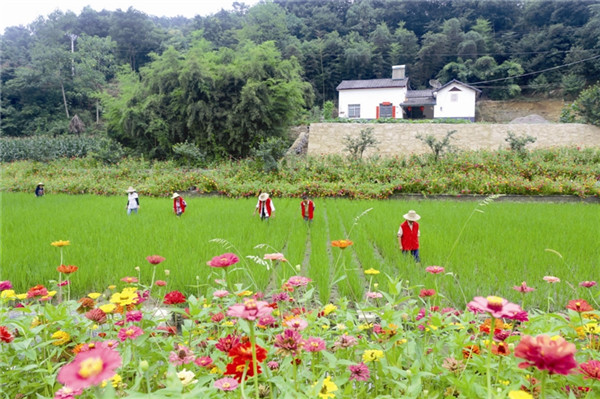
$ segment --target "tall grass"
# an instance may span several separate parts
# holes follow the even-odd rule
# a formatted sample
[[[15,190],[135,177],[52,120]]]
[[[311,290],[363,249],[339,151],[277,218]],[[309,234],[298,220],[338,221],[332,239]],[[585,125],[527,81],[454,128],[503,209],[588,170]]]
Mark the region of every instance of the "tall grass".
[[[266,223],[252,215],[256,199],[186,198],[188,209],[181,218],[174,217],[171,200],[142,197],[139,215],[125,215],[126,196],[116,197],[53,195],[37,198],[30,194],[2,193],[0,280],[11,280],[17,291],[23,292],[34,285],[56,280],[60,254],[50,243],[57,240],[70,240],[71,245],[64,248],[64,263],[78,265],[81,270],[70,276],[73,295],[102,290],[126,276],[138,277],[135,267],[139,265],[142,281],[150,282],[152,269],[144,258],[155,253],[167,259],[158,266],[156,279],[168,280],[168,288],[194,293],[199,289],[203,294],[212,280],[222,278],[222,271],[205,265],[211,258],[224,252],[234,252],[243,260],[230,271],[231,280],[250,290],[263,290],[270,285],[277,287],[296,272],[296,265],[315,282],[316,294],[322,302],[340,295],[362,299],[370,281],[385,284],[385,275],[410,281],[410,286],[440,289],[447,297],[447,304],[462,307],[472,296],[495,294],[519,303],[521,294],[511,289],[523,281],[538,290],[528,295],[527,303],[546,308],[550,296],[559,308],[569,299],[580,297],[591,299],[597,288],[587,289],[578,287],[580,281],[597,279],[600,260],[600,211],[595,204],[569,203],[515,203],[499,201],[486,206],[483,213],[473,211],[479,207],[478,202],[385,200],[381,201],[317,200],[314,223],[309,227],[300,217],[299,200],[274,198],[276,216]],[[421,266],[416,265],[410,256],[403,256],[398,248],[396,233],[403,216],[410,209],[415,209],[421,216]],[[246,257],[282,251],[291,262],[277,265],[274,271]],[[330,241],[349,237],[355,244],[343,251],[330,247]],[[429,275],[423,269],[430,265],[444,266],[450,275]],[[560,277],[563,283],[551,285],[541,280],[546,274]],[[382,273],[371,278],[362,273],[370,267]],[[355,218],[369,208],[373,209],[355,223]],[[336,285],[331,284],[339,276],[346,277]],[[338,276],[332,269],[337,262]]]

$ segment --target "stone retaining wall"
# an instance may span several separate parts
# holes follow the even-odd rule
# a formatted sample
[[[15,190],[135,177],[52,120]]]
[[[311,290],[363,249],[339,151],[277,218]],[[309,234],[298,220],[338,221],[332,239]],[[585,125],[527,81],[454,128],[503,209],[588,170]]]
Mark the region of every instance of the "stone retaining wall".
[[[308,148],[308,155],[342,154],[344,149],[343,138],[347,135],[355,137],[359,135],[361,130],[372,126],[376,138],[379,142],[377,150],[370,149],[365,152],[366,157],[376,154],[390,157],[403,154],[410,154],[429,153],[430,149],[420,140],[415,137],[419,134],[424,136],[431,135],[440,140],[444,138],[447,132],[453,130],[457,131],[451,138],[452,145],[460,149],[469,150],[508,148],[508,144],[505,140],[509,131],[518,137],[529,135],[537,139],[535,143],[528,144],[526,148],[531,149],[558,147],[600,147],[600,128],[595,126],[582,124],[476,124],[369,124],[347,123],[318,123],[310,125]]]

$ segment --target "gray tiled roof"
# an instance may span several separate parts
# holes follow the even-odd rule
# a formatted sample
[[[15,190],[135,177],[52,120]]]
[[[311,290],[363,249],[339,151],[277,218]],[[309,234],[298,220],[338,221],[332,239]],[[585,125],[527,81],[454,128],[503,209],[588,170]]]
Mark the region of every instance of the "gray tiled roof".
[[[411,106],[432,105],[436,105],[436,100],[433,96],[433,90],[411,90],[407,91],[405,101],[400,106]]]
[[[344,80],[337,86],[336,90],[362,89],[385,88],[406,87],[407,85],[408,77],[403,79],[382,79],[360,80]]]

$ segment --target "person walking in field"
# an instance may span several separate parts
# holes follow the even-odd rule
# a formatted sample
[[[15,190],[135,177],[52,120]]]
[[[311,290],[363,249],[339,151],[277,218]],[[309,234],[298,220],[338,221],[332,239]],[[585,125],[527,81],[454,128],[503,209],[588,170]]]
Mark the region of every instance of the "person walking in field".
[[[129,215],[133,213],[137,214],[139,207],[140,207],[138,194],[134,188],[130,186],[127,190],[128,195],[128,199],[126,207],[127,211],[127,215]]]
[[[44,194],[44,183],[40,182],[36,187],[35,192],[36,197],[42,197]]]
[[[275,208],[272,201],[269,197],[268,193],[263,192],[259,196],[258,201],[253,214],[254,216],[258,210],[261,220],[268,220],[272,216],[274,217]]]
[[[417,263],[420,263],[419,244],[420,231],[418,221],[421,217],[413,210],[409,210],[409,212],[403,216],[405,220],[400,226],[397,235],[400,248],[404,254],[411,253]]]
[[[179,194],[175,192],[172,197],[173,201],[173,206],[175,214],[179,217],[180,216],[184,213],[187,205],[186,201]]]
[[[301,204],[301,208],[302,216],[305,221],[310,224],[311,223],[313,219],[315,206],[313,201],[309,199],[308,195],[303,195]]]

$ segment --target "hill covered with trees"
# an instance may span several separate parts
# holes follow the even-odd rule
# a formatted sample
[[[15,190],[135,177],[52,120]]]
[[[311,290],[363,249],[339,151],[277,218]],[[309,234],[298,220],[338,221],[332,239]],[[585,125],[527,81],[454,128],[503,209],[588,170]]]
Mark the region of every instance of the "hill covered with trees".
[[[7,28],[1,38],[2,62],[1,136],[63,134],[69,130],[106,133],[134,152],[166,159],[176,151],[201,151],[205,157],[246,156],[269,140],[281,137],[290,123],[319,114],[325,102],[337,100],[336,86],[344,79],[389,78],[392,65],[406,64],[412,89],[426,88],[431,78],[445,82],[455,78],[480,88],[487,99],[510,99],[521,95],[558,96],[571,100],[598,81],[600,74],[600,2],[585,0],[564,1],[462,0],[273,0],[248,7],[239,2],[233,10],[191,19],[149,16],[137,10],[97,11],[86,7],[80,14],[56,12],[24,26]]]

